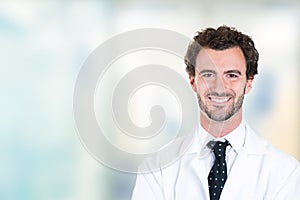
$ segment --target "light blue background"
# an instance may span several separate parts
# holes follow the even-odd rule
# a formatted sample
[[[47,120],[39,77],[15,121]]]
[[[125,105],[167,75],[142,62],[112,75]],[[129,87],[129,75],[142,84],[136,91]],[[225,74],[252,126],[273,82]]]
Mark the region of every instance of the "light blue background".
[[[91,157],[81,144],[73,118],[72,102],[74,85],[81,66],[90,53],[100,44],[114,35],[137,28],[160,28],[169,29],[186,35],[191,38],[197,30],[211,26],[215,27],[224,24],[235,27],[253,37],[261,56],[260,63],[260,73],[254,85],[253,92],[246,98],[245,117],[253,125],[255,130],[261,130],[261,134],[270,140],[280,148],[300,159],[299,138],[299,66],[300,6],[299,1],[272,0],[258,1],[200,1],[191,0],[185,1],[140,1],[136,0],[90,1],[30,1],[1,1],[0,6],[0,86],[1,90],[0,119],[0,200],[84,200],[129,199],[135,177],[113,171],[103,166]]]

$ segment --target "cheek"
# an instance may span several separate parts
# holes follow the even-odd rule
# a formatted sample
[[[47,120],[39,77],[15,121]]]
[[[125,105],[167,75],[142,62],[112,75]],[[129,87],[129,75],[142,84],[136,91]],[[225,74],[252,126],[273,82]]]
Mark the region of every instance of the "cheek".
[[[247,85],[241,85],[238,90],[236,90],[237,97],[238,96],[244,95],[248,93],[248,89]]]
[[[230,91],[235,94],[236,98],[240,96],[245,94],[247,91],[247,85],[244,83],[233,83],[229,85],[228,85],[227,89],[229,89],[226,91],[230,92]]]
[[[205,91],[211,88],[212,86],[213,88],[213,83],[210,81],[209,81],[199,78],[197,81],[197,85],[199,89],[200,87],[200,89]]]
[[[207,81],[201,80],[203,79],[199,79],[197,82],[197,87],[198,91],[199,91],[203,93],[210,89],[212,86],[211,86],[212,84]]]

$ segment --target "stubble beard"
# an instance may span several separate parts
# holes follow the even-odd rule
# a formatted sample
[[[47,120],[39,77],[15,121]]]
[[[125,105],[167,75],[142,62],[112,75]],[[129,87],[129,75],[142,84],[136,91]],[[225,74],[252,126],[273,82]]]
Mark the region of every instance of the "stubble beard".
[[[242,107],[245,93],[245,88],[243,94],[239,96],[237,102],[232,102],[228,108],[226,110],[220,107],[220,109],[215,111],[216,110],[210,110],[203,100],[201,98],[198,92],[197,93],[198,103],[200,108],[211,120],[218,121],[218,122],[225,121],[229,119],[237,113],[241,108]]]

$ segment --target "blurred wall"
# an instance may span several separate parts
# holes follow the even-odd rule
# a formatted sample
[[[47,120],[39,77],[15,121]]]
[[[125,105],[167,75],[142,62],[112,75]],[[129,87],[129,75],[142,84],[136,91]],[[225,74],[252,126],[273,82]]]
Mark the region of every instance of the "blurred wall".
[[[82,145],[78,136],[73,116],[72,100],[75,81],[81,67],[87,57],[98,45],[117,34],[137,28],[160,28],[172,30],[192,38],[196,31],[210,26],[215,27],[224,24],[235,27],[252,36],[260,53],[259,74],[256,79],[251,93],[246,97],[245,108],[245,117],[253,128],[279,148],[300,160],[299,133],[299,86],[300,16],[300,5],[298,1],[271,0],[257,1],[241,1],[233,0],[225,1],[187,1],[104,0],[100,1],[30,1],[26,2],[2,1],[0,8],[0,68],[1,108],[0,117],[2,122],[0,128],[0,199],[18,200],[75,199],[91,200],[102,199],[129,199],[135,176],[121,173],[105,167],[95,160]]]

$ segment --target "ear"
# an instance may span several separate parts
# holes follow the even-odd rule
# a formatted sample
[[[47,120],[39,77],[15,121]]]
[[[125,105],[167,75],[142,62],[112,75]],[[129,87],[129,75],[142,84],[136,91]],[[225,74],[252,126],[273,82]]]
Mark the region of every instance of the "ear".
[[[245,93],[246,94],[248,94],[250,91],[252,87],[252,85],[253,79],[248,79],[246,84]]]
[[[197,88],[196,84],[195,80],[196,82],[195,77],[196,76],[189,76],[190,84],[194,92],[197,92]]]

